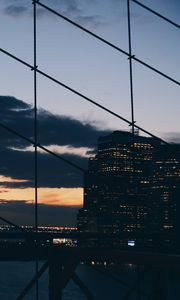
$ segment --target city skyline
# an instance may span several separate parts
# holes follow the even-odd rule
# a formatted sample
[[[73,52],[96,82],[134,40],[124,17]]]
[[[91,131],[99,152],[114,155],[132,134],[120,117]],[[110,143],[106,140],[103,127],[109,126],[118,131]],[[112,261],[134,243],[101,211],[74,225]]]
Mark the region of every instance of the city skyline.
[[[180,144],[164,144],[152,137],[144,137],[124,131],[116,131],[98,139],[98,146],[96,155],[89,159],[88,171],[85,173],[84,186],[84,201],[83,206],[79,211],[77,219],[78,231],[86,233],[95,233],[102,234],[103,236],[83,241],[87,246],[112,247],[127,247],[129,240],[134,242],[132,246],[136,246],[142,249],[146,248],[150,249],[162,247],[169,248],[177,247],[178,243],[179,225],[179,206],[180,182]],[[107,238],[103,235],[107,233]]]
[[[127,58],[109,49],[60,21],[39,10],[38,15],[38,67],[63,80],[67,83],[130,120],[130,103],[128,69],[128,62]],[[129,129],[124,124],[96,110],[88,104],[82,104],[81,100],[42,78],[38,75],[38,92],[39,120],[42,126],[39,136],[39,141],[62,155],[73,159],[85,168],[89,154],[93,154],[97,137],[115,129]],[[134,77],[135,119],[139,125],[159,136],[175,142],[179,141],[178,86],[141,67],[134,63],[133,67]],[[133,53],[146,61],[149,56],[149,63],[156,66],[164,72],[178,80],[179,69],[177,61],[180,45],[176,29],[171,28],[166,24],[160,22],[146,12],[132,4],[132,27],[134,31],[139,30],[140,36],[132,31]],[[91,4],[76,1],[62,2],[62,6],[57,6],[56,2],[42,1],[61,11],[71,18],[127,50],[126,1],[106,1],[104,5],[96,0]],[[14,118],[11,122],[14,129],[32,136],[32,124],[27,126],[28,114],[32,114],[30,103],[33,103],[32,88],[32,74],[22,67],[1,53],[2,63],[5,71],[1,79],[2,84],[1,95],[13,96],[6,110],[8,116]],[[7,24],[6,28],[1,25],[2,41],[2,47],[31,63],[33,58],[32,43],[32,6],[23,2],[3,1],[0,5],[0,10],[3,24]],[[13,162],[11,172],[2,164],[2,177],[6,174],[7,178],[1,177],[1,187],[6,186],[6,191],[1,190],[1,204],[18,200],[23,205],[33,203],[33,193],[32,182],[26,181],[29,175],[25,174],[26,168],[22,171],[21,162],[18,167],[21,175],[16,174],[20,154],[23,159],[29,157],[28,166],[33,156],[32,149],[20,140],[13,141],[8,149],[8,139],[12,140],[12,135],[5,133],[5,143],[2,150],[6,149],[6,154],[13,154],[13,158],[18,157],[16,168]],[[68,180],[61,177],[61,183],[58,177],[58,170],[55,160],[50,170],[49,183],[40,183],[39,196],[40,205],[59,205],[76,206],[82,205],[82,175],[75,175],[74,171],[65,170],[70,174]],[[155,9],[178,22],[178,1],[166,2],[162,5],[153,3]],[[154,26],[158,29],[154,42],[157,48],[152,48],[150,52],[147,51],[147,30],[150,34],[149,39],[150,45]],[[52,121],[47,139],[42,135],[43,129],[47,130],[48,126],[42,123],[43,118],[47,121]],[[63,134],[70,137],[64,141],[62,134],[58,134],[56,129],[57,123],[63,125]],[[87,137],[91,136],[91,144],[84,140],[84,129],[89,130]],[[54,29],[54,35],[61,37],[53,48],[54,40],[50,33]],[[39,152],[40,164],[44,161],[45,155]],[[25,119],[16,120],[26,112]],[[12,187],[17,188],[13,192],[14,199],[11,199]],[[161,46],[164,51],[163,55],[159,51]],[[72,199],[72,194],[76,195],[76,200]],[[149,1],[144,1],[144,4],[150,5]],[[77,136],[77,130],[83,134]],[[59,173],[63,174],[64,166]],[[168,44],[164,44],[168,36]],[[69,140],[74,136],[74,142]],[[74,130],[70,135],[72,126]],[[95,69],[95,77],[92,71]],[[47,47],[47,37],[49,42]]]
[[[20,213],[20,223],[32,224],[33,220],[34,193],[33,168],[33,147],[24,142],[11,133],[9,133],[1,128],[1,136],[2,140],[1,149],[1,174],[0,180],[1,188],[1,212],[15,221]],[[70,167],[55,158],[51,158],[41,150],[38,154],[39,165],[38,198],[40,217],[39,219],[42,224],[51,224],[51,213],[48,217],[48,208],[52,211],[53,219],[55,225],[68,225],[75,225],[76,221],[76,214],[78,210],[83,203],[83,174],[72,167]],[[107,135],[111,131],[101,131],[86,124],[85,125],[76,120],[70,119],[66,119],[56,115],[51,115],[46,111],[39,111],[39,131],[41,143],[53,151],[70,160],[86,170],[89,157],[94,156],[96,152],[96,146],[97,138]],[[1,121],[6,121],[8,116],[10,127],[18,130],[27,137],[30,138],[32,133],[31,129],[33,117],[31,106],[23,102],[12,97],[0,97],[2,111],[1,112]],[[47,125],[51,123],[56,124],[61,123],[60,127],[66,125],[66,131],[69,127],[69,136],[64,136],[64,144],[67,145],[67,137],[71,144],[68,155],[66,146],[51,145],[52,135],[51,137],[52,128]],[[53,139],[59,141],[59,126],[55,127]],[[78,137],[73,137],[74,133],[78,130]],[[48,174],[43,175],[45,169],[48,169]],[[62,219],[57,213],[62,211]],[[24,129],[22,123],[27,123]],[[63,134],[60,140],[62,145]],[[55,219],[53,211],[56,213]],[[69,176],[69,170],[72,174]]]

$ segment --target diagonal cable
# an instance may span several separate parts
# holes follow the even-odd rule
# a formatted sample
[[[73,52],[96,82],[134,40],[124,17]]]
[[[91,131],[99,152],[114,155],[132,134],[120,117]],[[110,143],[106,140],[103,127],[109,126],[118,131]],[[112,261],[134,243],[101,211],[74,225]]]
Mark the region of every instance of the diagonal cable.
[[[176,23],[168,18],[162,15],[149,7],[140,2],[136,0],[130,0],[133,2],[137,4],[150,12],[157,16],[166,21],[172,25],[178,28],[179,29],[180,29],[180,25]]]
[[[61,14],[51,8],[40,2],[36,0],[36,3],[50,12],[65,20],[66,21],[71,24],[85,32],[99,40],[104,43],[118,51],[129,57],[130,57],[129,53],[117,46],[111,43],[105,39],[94,33],[82,26],[68,18]],[[169,80],[179,85],[180,85],[180,82],[164,73],[152,66],[138,58],[134,55],[132,55],[131,58],[135,61],[148,68]]]
[[[23,300],[24,298],[36,282],[38,278],[39,279],[47,269],[49,265],[48,266],[48,262],[46,262],[38,271],[36,275],[32,278],[25,288],[21,291],[20,295],[15,299],[18,300]]]
[[[79,277],[76,273],[74,273],[71,278],[74,282],[81,290],[85,296],[86,296],[87,300],[95,300],[95,298],[93,294],[90,290]]]
[[[38,143],[37,146],[39,148],[52,155],[53,156],[57,157],[57,158],[66,163],[82,172],[85,172],[85,169],[82,168],[74,163],[52,151]],[[24,140],[25,140],[31,144],[34,145],[34,141],[21,134],[13,129],[1,123],[0,122],[0,127],[1,127],[10,132],[14,134]]]
[[[84,99],[89,102],[105,111],[123,121],[129,125],[131,126],[132,124],[132,122],[123,117],[104,106],[95,101],[81,93],[65,84],[53,77],[44,72],[39,69],[38,69],[35,71],[47,78],[61,86],[68,90]],[[30,68],[32,70],[34,69],[33,66],[28,63],[17,57],[5,50],[1,48],[0,47],[0,51],[14,59],[19,62]],[[141,127],[136,124],[134,124],[134,127],[154,138],[165,144],[170,144],[167,142],[155,135]]]
[[[17,229],[18,229],[24,232],[24,231],[28,231],[27,230],[20,226],[16,224],[5,218],[0,216],[0,220],[1,220],[9,225],[13,226],[14,227]]]

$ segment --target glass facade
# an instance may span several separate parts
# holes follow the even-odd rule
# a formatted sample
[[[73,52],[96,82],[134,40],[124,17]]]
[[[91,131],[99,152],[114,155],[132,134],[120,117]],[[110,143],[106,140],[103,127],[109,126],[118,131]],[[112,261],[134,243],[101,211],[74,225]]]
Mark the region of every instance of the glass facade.
[[[83,232],[96,232],[100,236],[94,241],[94,245],[111,247],[128,246],[128,241],[133,240],[138,247],[158,247],[163,246],[166,240],[168,245],[175,243],[175,235],[178,228],[178,198],[180,194],[180,145],[166,145],[155,139],[132,134],[124,131],[116,131],[107,136],[99,138],[98,143],[97,155],[89,159],[89,166],[84,178],[84,204],[77,217],[78,229]]]

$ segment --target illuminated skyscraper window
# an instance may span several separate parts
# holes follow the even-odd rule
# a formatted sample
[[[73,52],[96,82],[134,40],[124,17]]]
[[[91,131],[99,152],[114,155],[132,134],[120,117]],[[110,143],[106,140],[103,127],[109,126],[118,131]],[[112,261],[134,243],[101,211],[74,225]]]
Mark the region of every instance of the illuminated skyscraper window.
[[[78,215],[78,227],[80,231],[91,232],[96,232],[99,234],[107,234],[108,238],[97,241],[98,245],[107,246],[128,246],[128,240],[136,240],[135,245],[144,246],[147,244],[150,247],[159,242],[159,235],[168,233],[168,242],[170,233],[174,234],[178,227],[177,220],[178,205],[177,201],[180,194],[180,145],[169,145],[163,144],[155,139],[132,134],[124,131],[116,131],[107,136],[99,138],[98,143],[97,155],[89,159],[89,168],[85,175],[84,184],[84,204]]]

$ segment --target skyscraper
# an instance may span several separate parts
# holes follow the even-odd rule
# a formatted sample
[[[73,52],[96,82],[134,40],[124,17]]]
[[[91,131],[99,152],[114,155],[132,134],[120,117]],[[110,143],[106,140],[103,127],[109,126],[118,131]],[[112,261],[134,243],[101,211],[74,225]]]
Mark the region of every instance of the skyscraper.
[[[85,232],[95,232],[99,234],[98,238],[92,241],[92,245],[112,247],[123,247],[136,245],[138,247],[158,247],[163,246],[165,242],[169,245],[174,243],[174,238],[178,225],[177,219],[178,207],[178,198],[180,195],[180,145],[172,145],[162,144],[158,139],[133,135],[129,132],[121,131],[116,131],[109,135],[98,139],[98,147],[97,154],[93,157],[89,159],[89,165],[88,170],[85,175],[84,186],[84,204],[78,215],[78,230]],[[104,234],[108,234],[106,238]]]

